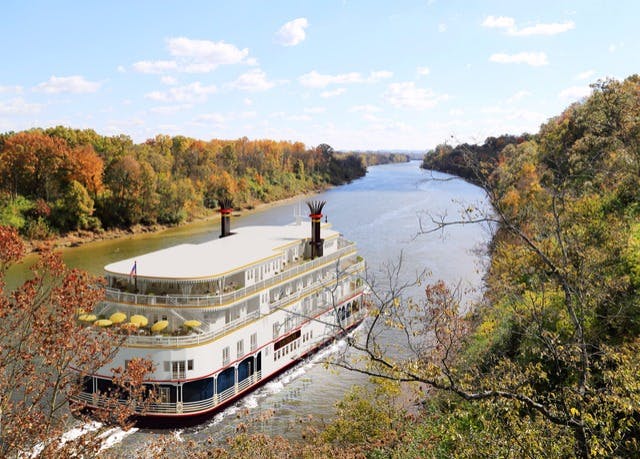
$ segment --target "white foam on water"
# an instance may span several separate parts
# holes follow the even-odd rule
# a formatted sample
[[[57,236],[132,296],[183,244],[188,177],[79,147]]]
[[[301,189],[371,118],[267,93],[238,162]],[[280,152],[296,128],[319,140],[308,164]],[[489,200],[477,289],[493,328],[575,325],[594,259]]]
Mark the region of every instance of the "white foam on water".
[[[103,451],[110,448],[123,441],[123,439],[133,434],[139,430],[138,428],[133,428],[126,430],[126,431],[120,428],[113,428],[108,430],[99,437],[103,439],[99,452]]]
[[[254,394],[247,396],[243,399],[244,402],[243,407],[249,409],[253,409],[257,407],[258,407],[258,398],[262,398],[257,394]]]
[[[182,437],[183,429],[179,429],[172,432],[173,434],[174,440],[181,443],[185,441],[184,440]]]
[[[61,436],[59,441],[60,447],[64,446],[67,442],[73,441],[88,433],[92,432],[100,428],[104,424],[94,421],[72,428]],[[42,442],[33,447],[30,455],[24,456],[27,457],[36,458],[41,454],[45,446]]]

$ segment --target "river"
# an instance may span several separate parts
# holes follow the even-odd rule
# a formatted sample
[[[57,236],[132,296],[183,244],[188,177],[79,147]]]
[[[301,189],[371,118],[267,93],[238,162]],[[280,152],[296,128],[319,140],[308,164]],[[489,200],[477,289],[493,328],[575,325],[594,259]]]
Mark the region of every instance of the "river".
[[[370,272],[380,277],[386,263],[395,261],[403,254],[404,275],[408,280],[423,270],[429,271],[433,277],[478,293],[486,265],[485,249],[490,237],[489,231],[480,225],[472,225],[449,227],[443,232],[419,235],[419,219],[426,211],[433,215],[446,215],[455,220],[460,210],[472,205],[486,205],[484,192],[477,187],[447,175],[420,169],[418,160],[409,163],[372,166],[365,177],[343,186],[333,188],[312,198],[327,201],[324,212],[330,223],[348,239],[356,242],[360,253],[366,259]],[[254,419],[266,410],[274,413],[268,420],[252,423],[252,429],[270,434],[297,435],[301,419],[329,420],[334,412],[334,404],[355,384],[366,384],[366,378],[356,373],[325,368],[320,362],[330,348],[251,394],[202,425],[181,431],[181,438],[196,440],[210,436],[218,440],[234,433],[237,423]],[[63,251],[63,257],[68,265],[99,274],[106,263],[185,242],[198,243],[218,236],[219,228],[217,220],[194,223],[155,234],[92,243]],[[283,224],[293,221],[293,213],[298,204],[285,203],[232,219],[232,227],[259,224]],[[114,453],[126,456],[126,451],[136,450],[153,441],[161,432],[138,430],[124,438],[115,448]],[[419,289],[412,294],[421,295]]]

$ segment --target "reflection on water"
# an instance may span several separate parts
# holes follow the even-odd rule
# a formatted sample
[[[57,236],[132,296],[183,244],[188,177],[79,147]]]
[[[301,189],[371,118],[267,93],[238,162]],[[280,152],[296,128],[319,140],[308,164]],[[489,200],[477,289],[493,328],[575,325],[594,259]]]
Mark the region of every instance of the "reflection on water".
[[[404,275],[408,279],[427,269],[434,279],[441,279],[466,289],[480,288],[484,270],[483,258],[476,249],[485,247],[490,235],[479,225],[449,227],[446,232],[419,236],[418,218],[425,212],[456,217],[461,208],[484,203],[483,191],[461,180],[443,180],[448,176],[419,169],[419,162],[371,167],[367,176],[347,185],[334,188],[314,197],[328,202],[323,211],[334,228],[356,243],[372,274],[381,277],[386,263],[403,255]],[[183,438],[219,437],[233,434],[238,413],[248,412],[251,417],[266,410],[273,410],[273,416],[254,425],[255,430],[282,435],[300,431],[290,427],[311,416],[316,419],[328,419],[332,416],[334,403],[354,384],[366,383],[365,378],[358,374],[326,368],[322,365],[307,363],[299,366],[245,398],[199,427],[183,432]],[[62,251],[68,265],[100,274],[103,266],[111,262],[177,244],[202,242],[219,235],[218,221],[214,219],[168,230],[158,234],[134,236],[118,240],[98,242]],[[284,224],[292,221],[296,204],[289,203],[232,219],[232,226],[263,224]],[[122,449],[132,448],[153,438],[156,433],[149,431],[139,431],[123,440]],[[323,357],[315,355],[314,362]]]

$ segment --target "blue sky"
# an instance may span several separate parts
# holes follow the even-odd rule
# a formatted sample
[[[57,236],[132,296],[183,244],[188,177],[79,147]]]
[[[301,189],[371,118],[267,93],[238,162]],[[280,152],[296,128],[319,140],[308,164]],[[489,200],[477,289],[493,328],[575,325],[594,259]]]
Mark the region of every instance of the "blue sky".
[[[429,0],[417,1],[166,1],[44,1],[4,0],[0,30],[4,61],[0,69],[0,132],[58,125],[93,129],[104,135],[128,134],[138,143],[157,134],[184,135],[201,139],[246,137],[301,141],[310,146],[325,142],[337,149],[429,149],[442,142],[483,141],[485,136],[536,131],[542,123],[589,93],[589,84],[606,76],[622,79],[639,71],[640,3],[634,0],[518,1]]]

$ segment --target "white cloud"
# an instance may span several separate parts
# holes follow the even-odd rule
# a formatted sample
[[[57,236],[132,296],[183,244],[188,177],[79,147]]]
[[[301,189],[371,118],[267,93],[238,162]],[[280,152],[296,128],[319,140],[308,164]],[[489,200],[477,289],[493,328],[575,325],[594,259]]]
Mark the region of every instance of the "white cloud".
[[[374,71],[370,72],[370,74],[367,80],[369,82],[376,82],[385,79],[392,78],[394,73],[390,71],[386,71],[382,70],[384,71]]]
[[[246,59],[249,53],[247,48],[241,50],[234,45],[226,43],[223,41],[215,42],[207,40],[197,40],[184,37],[176,37],[167,40],[167,44],[170,54],[174,56],[194,59],[215,65],[232,64],[239,63]]]
[[[375,71],[371,71],[366,79],[358,72],[352,72],[333,75],[321,74],[314,70],[299,77],[299,83],[306,87],[323,88],[331,84],[343,84],[366,83],[373,83],[393,77],[393,72],[385,70]]]
[[[306,87],[323,88],[331,84],[339,84],[356,83],[364,81],[361,74],[357,72],[343,73],[345,74],[329,75],[321,74],[314,70],[299,77],[299,83]]]
[[[306,36],[305,30],[309,24],[306,18],[298,18],[284,24],[276,33],[276,38],[277,42],[285,46],[294,46],[305,40]]]
[[[284,118],[288,121],[311,121],[312,119],[309,115],[303,114],[305,115],[291,115]]]
[[[122,65],[118,65],[117,67],[117,71],[120,73],[126,73],[126,68]]]
[[[216,93],[217,89],[215,85],[204,86],[199,82],[195,82],[188,85],[177,87],[173,87],[166,91],[154,91],[145,95],[149,99],[161,102],[177,102],[190,103],[203,102],[207,100],[208,95]]]
[[[66,77],[57,77],[53,74],[48,81],[38,84],[33,90],[50,94],[65,93],[70,93],[79,94],[96,92],[100,87],[101,83],[88,81],[82,76],[77,75]]]
[[[319,95],[323,98],[329,98],[338,96],[346,92],[346,88],[337,88],[334,90],[330,90],[324,91]]]
[[[509,32],[510,35],[519,36],[544,35],[549,36],[566,32],[575,28],[575,23],[572,21],[566,21],[568,22],[560,23],[538,24],[520,29]]]
[[[572,86],[561,91],[558,95],[559,98],[564,101],[575,101],[583,98],[591,94],[592,89],[588,86]]]
[[[613,43],[608,46],[608,51],[612,53],[625,46],[623,42],[618,42],[620,43]]]
[[[253,69],[239,76],[234,82],[229,85],[235,88],[247,91],[262,91],[267,90],[275,86],[275,83],[267,80],[266,73],[260,69]]]
[[[532,94],[528,91],[524,90],[520,90],[507,99],[507,103],[513,103],[531,95]]]
[[[0,85],[0,94],[4,93],[21,94],[23,91],[23,87],[18,85],[14,86],[4,86]]]
[[[244,100],[243,101],[245,105],[250,106],[253,104],[253,100],[249,98],[244,98]]]
[[[15,115],[32,114],[40,112],[42,105],[38,104],[30,104],[26,102],[21,98],[15,98],[8,101],[0,101],[0,115]]]
[[[380,112],[383,110],[379,107],[371,104],[366,104],[364,105],[360,105],[354,106],[349,109],[350,112],[356,112],[371,113]]]
[[[521,52],[516,54],[496,53],[491,55],[488,61],[499,63],[523,63],[532,66],[541,66],[548,65],[547,55],[543,52]]]
[[[178,81],[175,77],[169,76],[162,76],[161,78],[161,82],[166,85],[175,85],[179,82]]]
[[[325,107],[308,107],[304,108],[304,110],[305,113],[309,113],[314,114],[323,113],[327,110],[326,109]]]
[[[449,112],[450,115],[455,116],[461,116],[465,113],[463,109],[450,109]]]
[[[482,22],[482,27],[504,29],[509,35],[516,36],[546,35],[547,36],[559,34],[571,30],[575,28],[575,23],[572,21],[568,21],[561,23],[540,23],[522,28],[519,28],[516,24],[514,18],[502,16],[497,17],[489,16]]]
[[[434,107],[441,101],[448,99],[448,95],[437,95],[431,89],[417,88],[414,82],[402,82],[400,83],[393,83],[389,85],[385,97],[387,101],[396,107],[409,108],[420,110]]]
[[[255,64],[256,61],[248,57],[249,52],[247,48],[241,50],[234,45],[222,41],[216,42],[208,40],[199,40],[182,37],[174,37],[166,40],[168,52],[176,59],[151,61],[147,60],[139,61],[133,64],[133,69],[138,72],[155,74],[176,71],[190,73],[205,73],[210,72],[220,65],[226,65],[243,63]]]
[[[421,66],[423,67],[418,67],[417,70],[418,75],[425,76],[429,75],[430,73],[430,68],[425,66]]]
[[[447,29],[447,25],[444,23],[440,23],[438,26],[438,32],[442,33],[446,31]]]
[[[168,71],[173,71],[178,69],[178,63],[172,60],[171,61],[167,60],[150,61],[144,60],[146,61],[141,61],[135,62],[132,66],[134,70],[140,73],[157,74],[164,73]]]
[[[150,112],[163,115],[169,115],[174,114],[180,111],[187,110],[193,108],[193,104],[180,104],[176,105],[162,106],[154,107],[149,109]]]
[[[592,70],[588,70],[578,74],[575,78],[579,80],[584,80],[588,79],[594,75],[596,71]]]
[[[506,17],[502,16],[496,17],[490,15],[483,21],[482,26],[489,28],[498,28],[511,29],[515,27],[515,20],[510,17]]]
[[[196,117],[197,122],[198,121],[205,121],[209,122],[222,123],[226,121],[227,119],[224,115],[217,113],[209,113],[207,114],[202,114]]]

